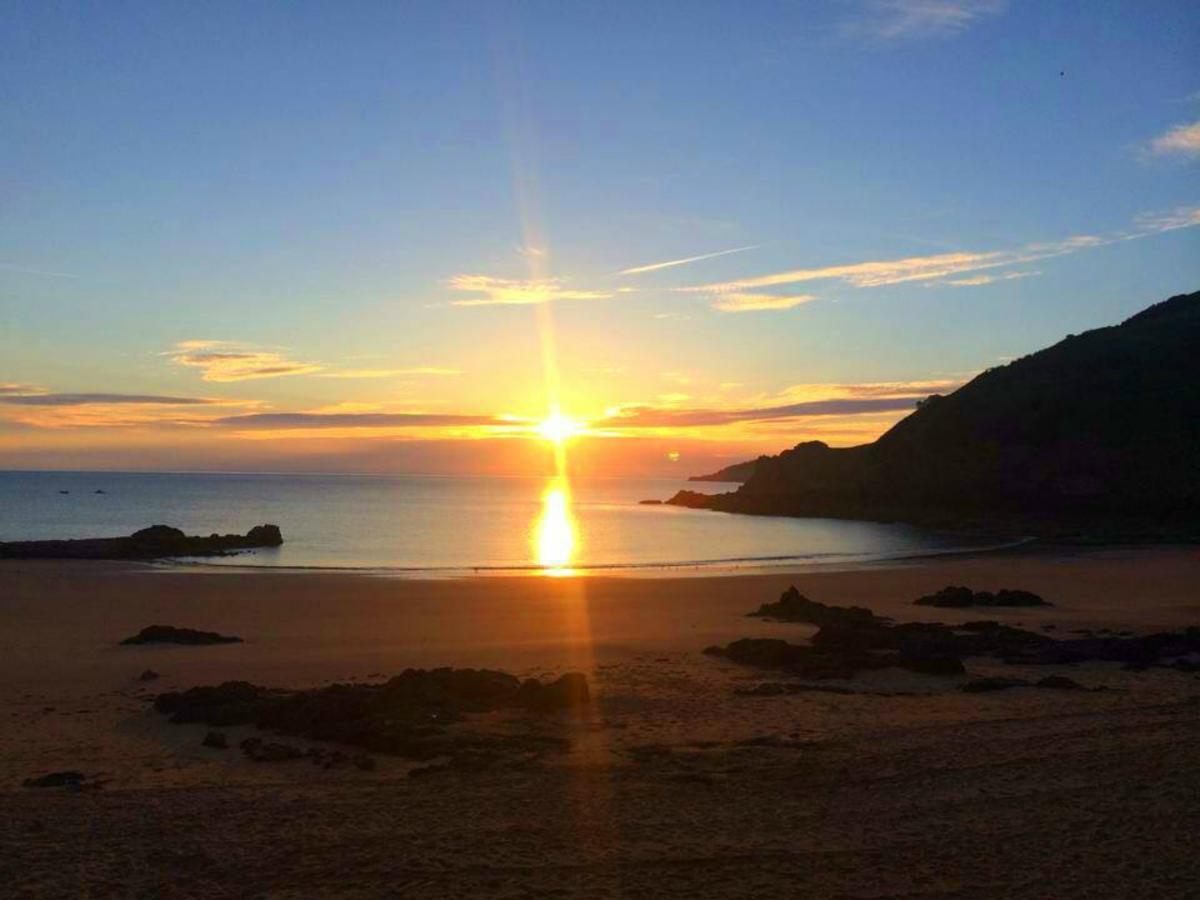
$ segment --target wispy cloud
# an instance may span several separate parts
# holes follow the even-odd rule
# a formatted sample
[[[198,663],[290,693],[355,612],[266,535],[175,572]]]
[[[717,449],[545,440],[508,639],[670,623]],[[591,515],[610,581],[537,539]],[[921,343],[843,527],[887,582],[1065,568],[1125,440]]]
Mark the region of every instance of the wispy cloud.
[[[797,269],[730,281],[673,289],[680,292],[706,294],[712,298],[714,308],[724,311],[782,308],[795,305],[790,299],[766,293],[762,289],[818,281],[839,281],[854,288],[874,288],[912,282],[943,281],[965,273],[975,273],[1067,255],[1083,250],[1146,237],[1172,230],[1200,225],[1200,207],[1181,207],[1165,213],[1144,214],[1136,218],[1133,229],[1102,235],[1075,235],[1056,242],[1032,243],[1010,250],[964,251],[887,260],[875,260],[839,265]],[[1002,277],[1020,277],[1011,273]],[[972,281],[963,277],[960,282]]]
[[[221,383],[263,378],[308,374],[320,371],[323,367],[317,364],[292,360],[279,351],[259,348],[239,342],[204,340],[190,340],[177,343],[173,349],[163,354],[179,365],[201,370],[201,380]]]
[[[622,270],[616,274],[623,275],[633,275],[666,269],[755,249],[760,245],[750,245],[694,256],[644,265]]]
[[[203,398],[111,393],[59,393],[41,392],[20,394],[0,391],[0,404],[31,406],[133,405],[172,406],[212,404],[217,401]]]
[[[950,279],[934,284],[958,287],[966,287],[981,286],[1006,281],[1035,276],[1041,274],[1040,271],[1017,271],[994,275],[990,274],[983,274],[957,279]]]
[[[840,22],[840,31],[844,36],[862,40],[888,42],[951,37],[964,31],[990,16],[1003,12],[1007,4],[1004,0],[866,0],[858,4],[858,13]]]
[[[787,309],[817,300],[817,296],[809,294],[780,295],[731,291],[718,296],[712,304],[713,308],[723,312],[743,312]]]
[[[432,376],[454,376],[462,374],[462,370],[446,367],[424,366],[405,368],[349,369],[319,372],[319,377],[341,379],[366,379],[396,377]]]
[[[247,429],[284,430],[289,429],[361,428],[419,428],[463,426],[510,426],[513,420],[497,416],[445,413],[337,413],[281,412],[251,414],[223,417],[212,421],[214,426]]]
[[[74,274],[58,271],[33,268],[7,263],[0,263],[0,270],[23,274],[66,279],[76,280],[80,277]]]
[[[688,428],[725,426],[745,423],[804,418],[819,416],[851,415],[912,410],[918,397],[874,397],[818,400],[768,407],[740,408],[688,408],[641,406],[629,406],[618,408],[610,417],[594,424],[602,428]]]
[[[605,418],[593,423],[596,428],[611,433],[619,433],[625,429],[718,428],[743,424],[784,429],[789,421],[825,417],[877,417],[881,414],[913,411],[917,401],[933,393],[949,393],[962,385],[964,378],[944,378],[932,380],[854,383],[809,383],[793,385],[772,396],[748,398],[736,403],[684,407],[669,396],[660,398],[658,403],[622,404],[610,410]]]
[[[585,290],[576,290],[565,287],[562,279],[554,278],[525,280],[507,279],[488,276],[463,274],[455,276],[448,282],[450,288],[456,291],[481,295],[473,298],[452,301],[452,305],[466,307],[500,305],[524,305],[566,300],[593,300],[610,298],[613,293]]]
[[[49,392],[44,389],[34,385],[21,383],[13,383],[0,383],[0,398],[7,396],[16,395],[20,396],[36,394],[44,394]]]
[[[1160,157],[1165,156],[1171,156],[1189,158],[1200,158],[1200,121],[1177,125],[1163,134],[1152,139],[1146,146],[1146,151],[1148,155]]]

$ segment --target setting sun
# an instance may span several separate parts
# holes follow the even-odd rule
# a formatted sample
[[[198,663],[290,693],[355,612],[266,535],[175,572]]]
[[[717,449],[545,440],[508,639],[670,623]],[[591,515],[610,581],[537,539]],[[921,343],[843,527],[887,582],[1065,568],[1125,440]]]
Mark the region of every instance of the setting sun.
[[[537,432],[544,439],[560,444],[569,438],[584,433],[584,424],[556,412],[537,425]]]

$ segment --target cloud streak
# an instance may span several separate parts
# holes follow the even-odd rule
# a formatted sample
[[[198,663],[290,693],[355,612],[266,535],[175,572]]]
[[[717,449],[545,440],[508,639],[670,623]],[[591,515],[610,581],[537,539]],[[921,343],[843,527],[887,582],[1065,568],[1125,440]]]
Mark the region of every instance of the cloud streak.
[[[763,289],[810,282],[835,281],[856,288],[875,288],[915,282],[951,282],[951,277],[1039,261],[1071,254],[1084,250],[1147,237],[1169,231],[1200,225],[1200,207],[1181,207],[1165,213],[1145,214],[1137,218],[1133,229],[1104,235],[1076,235],[1054,242],[1032,243],[1010,250],[965,251],[790,270],[730,281],[672,289],[679,292],[710,295],[714,308],[728,312],[739,312],[748,309],[786,308],[796,304]],[[974,277],[957,279],[958,286],[989,283]],[[996,276],[992,280],[1021,277],[1023,272]],[[772,306],[772,298],[781,302]]]
[[[277,351],[258,348],[240,342],[203,340],[181,341],[163,355],[179,365],[200,370],[202,381],[222,383],[264,378],[309,374],[320,371],[323,367],[317,364],[292,360]]]
[[[952,37],[965,31],[986,18],[1003,12],[1007,4],[1004,0],[868,0],[860,5],[860,14],[841,22],[840,32],[847,37],[878,42],[889,42]]]
[[[424,413],[333,413],[281,412],[277,413],[259,413],[224,417],[212,420],[213,426],[253,430],[348,428],[427,428],[431,427],[512,426],[514,420],[488,415]]]
[[[724,256],[743,252],[757,248],[760,245],[749,245],[695,256],[634,267],[622,270],[616,274],[626,276],[646,273],[675,267]]]
[[[497,278],[489,276],[464,274],[452,277],[448,283],[452,290],[479,295],[471,298],[451,301],[451,305],[465,307],[504,305],[527,305],[566,300],[595,300],[612,298],[613,294],[609,292],[567,289],[562,279],[554,278],[524,280]]]
[[[722,312],[743,312],[787,309],[820,299],[815,295],[807,294],[781,295],[732,291],[721,295],[714,300],[711,307]]]
[[[47,392],[25,393],[10,393],[0,389],[0,404],[33,406],[132,405],[169,406],[196,405],[209,405],[218,401],[202,398],[111,393],[51,393]],[[19,387],[5,384],[4,388]]]
[[[429,366],[421,366],[408,368],[350,369],[319,372],[319,377],[339,379],[367,379],[393,377],[428,376],[455,376],[463,374],[461,370],[453,368]]]
[[[687,428],[724,426],[745,423],[773,421],[822,416],[840,416],[882,412],[911,411],[917,399],[924,395],[909,396],[844,398],[819,400],[765,407],[721,409],[693,408],[669,408],[646,406],[623,407],[614,415],[595,424],[600,427],[611,428]]]

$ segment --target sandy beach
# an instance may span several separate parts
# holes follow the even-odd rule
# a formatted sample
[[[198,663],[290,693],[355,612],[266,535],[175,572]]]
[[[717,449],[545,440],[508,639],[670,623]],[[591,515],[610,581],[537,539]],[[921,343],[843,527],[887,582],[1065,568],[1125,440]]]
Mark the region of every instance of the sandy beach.
[[[1200,624],[1200,555],[1194,547],[1058,551],[1044,550],[926,559],[850,571],[755,574],[697,578],[481,578],[429,581],[297,572],[196,571],[118,563],[9,562],[0,568],[0,896],[282,897],[797,896],[836,897],[1189,896],[1200,876],[1193,838],[1200,828],[1200,675],[1159,668],[1133,672],[1108,662],[1056,668],[1097,692],[1015,690],[971,695],[958,690],[965,679],[884,669],[833,684],[855,693],[735,694],[774,676],[702,654],[704,647],[747,637],[809,638],[815,627],[745,617],[791,585],[824,604],[865,606],[899,622],[992,619],[1033,630],[1149,633]],[[383,680],[408,667],[493,667],[527,678],[585,672],[594,698],[586,711],[539,717],[527,726],[568,739],[569,749],[527,768],[410,776],[415,761],[377,754],[375,771],[249,761],[235,746],[253,727],[228,728],[229,750],[202,747],[206,725],[172,725],[147,702],[157,693],[231,680],[288,688]],[[1034,590],[1055,605],[1031,609],[937,609],[912,605],[913,599],[949,584]],[[120,640],[155,622],[213,630],[245,639],[226,646],[119,646]],[[103,786],[83,792],[23,787],[24,779],[71,768]],[[968,659],[968,675],[1043,676],[993,659]]]

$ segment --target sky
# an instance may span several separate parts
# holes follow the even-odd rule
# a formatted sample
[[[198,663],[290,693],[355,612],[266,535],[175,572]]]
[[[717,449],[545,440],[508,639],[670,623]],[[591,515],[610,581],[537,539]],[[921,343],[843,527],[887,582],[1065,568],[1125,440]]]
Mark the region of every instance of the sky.
[[[871,441],[931,393],[947,393],[977,374],[1084,330],[1117,322],[1159,299],[1200,289],[1200,5],[1193,2],[1036,3],[1023,0],[766,1],[757,3],[3,3],[0,18],[0,468],[147,469],[535,474],[555,463],[547,438],[566,429],[573,468],[595,475],[689,475],[813,439],[841,447]]]

